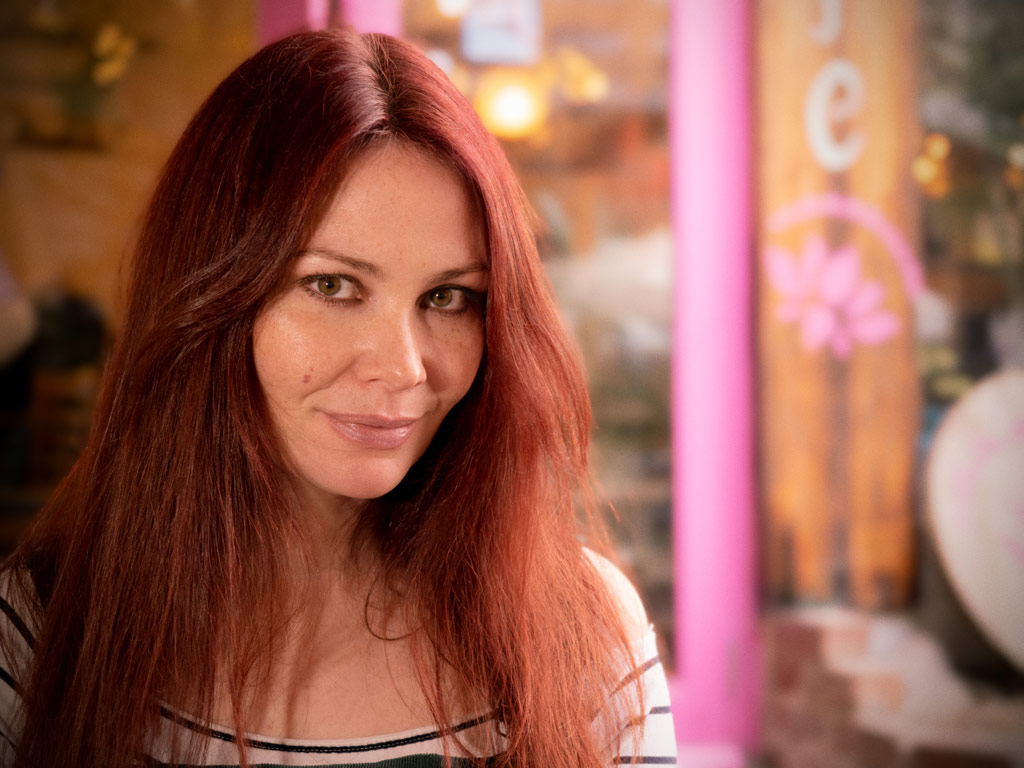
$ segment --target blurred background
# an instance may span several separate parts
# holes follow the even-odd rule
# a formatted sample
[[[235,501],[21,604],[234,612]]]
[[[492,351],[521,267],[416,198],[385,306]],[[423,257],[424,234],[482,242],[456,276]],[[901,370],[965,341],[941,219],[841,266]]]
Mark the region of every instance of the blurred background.
[[[567,324],[577,336],[588,364],[595,415],[594,472],[624,564],[644,596],[669,671],[683,766],[1024,767],[1024,43],[1024,5],[1016,0],[215,0],[6,0],[0,8],[0,550],[7,552],[75,459],[89,430],[92,402],[123,303],[121,265],[161,166],[191,115],[217,82],[259,46],[298,29],[343,24],[401,35],[417,44],[453,79],[502,143],[543,223],[538,242]]]

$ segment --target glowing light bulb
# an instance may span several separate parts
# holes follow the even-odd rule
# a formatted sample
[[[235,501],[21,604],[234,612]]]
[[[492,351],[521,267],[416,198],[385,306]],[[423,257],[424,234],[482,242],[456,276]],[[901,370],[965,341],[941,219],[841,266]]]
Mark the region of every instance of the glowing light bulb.
[[[536,119],[538,109],[532,96],[524,87],[517,85],[510,85],[500,90],[495,96],[492,107],[495,118],[501,124],[514,131],[519,130],[533,123]]]
[[[521,139],[538,132],[547,117],[548,110],[547,95],[543,86],[527,72],[514,70],[492,70],[481,75],[474,101],[474,106],[488,130],[498,137],[511,140]]]

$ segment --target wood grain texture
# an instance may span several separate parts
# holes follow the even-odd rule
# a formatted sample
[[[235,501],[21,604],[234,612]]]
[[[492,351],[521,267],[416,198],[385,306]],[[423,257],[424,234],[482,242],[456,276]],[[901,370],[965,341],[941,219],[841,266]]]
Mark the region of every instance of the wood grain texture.
[[[757,0],[756,68],[758,201],[759,215],[757,307],[762,508],[764,517],[766,587],[771,597],[813,602],[833,599],[873,608],[900,606],[908,600],[913,570],[912,475],[919,406],[909,275],[877,228],[818,204],[818,213],[780,227],[772,224],[772,215],[806,198],[850,201],[881,214],[880,220],[914,249],[918,230],[917,200],[908,169],[919,144],[914,76],[916,24],[914,0],[838,2],[842,24],[837,38],[823,42],[811,35],[822,19],[822,0]],[[854,344],[848,358],[836,354],[829,344],[811,350],[802,339],[800,321],[784,322],[777,316],[784,297],[764,266],[767,247],[784,248],[797,262],[812,237],[823,237],[830,255],[850,246],[859,253],[860,283],[878,283],[885,291],[879,309],[898,318],[899,332],[881,342]],[[810,149],[804,122],[805,104],[816,75],[836,60],[850,62],[863,80],[863,102],[848,119],[834,119],[830,131],[836,143],[860,134],[864,149],[848,168],[829,172]],[[840,89],[831,105],[836,114],[849,93]]]

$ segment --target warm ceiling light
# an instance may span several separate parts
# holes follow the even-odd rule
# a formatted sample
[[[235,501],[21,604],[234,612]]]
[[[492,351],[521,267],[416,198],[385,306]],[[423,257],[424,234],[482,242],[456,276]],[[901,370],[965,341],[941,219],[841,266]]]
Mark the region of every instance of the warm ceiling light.
[[[483,73],[479,80],[474,105],[488,130],[498,137],[511,140],[522,139],[537,132],[546,120],[548,112],[548,101],[546,91],[540,82],[527,71],[494,69]]]

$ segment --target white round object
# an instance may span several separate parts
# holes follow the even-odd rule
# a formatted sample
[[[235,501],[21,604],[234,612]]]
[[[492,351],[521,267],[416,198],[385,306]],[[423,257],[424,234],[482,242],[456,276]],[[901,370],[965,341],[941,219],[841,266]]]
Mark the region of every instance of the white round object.
[[[954,405],[942,422],[933,442],[926,480],[930,522],[936,546],[948,578],[980,630],[1019,668],[1024,670],[1024,370],[1005,370],[979,382]]]

